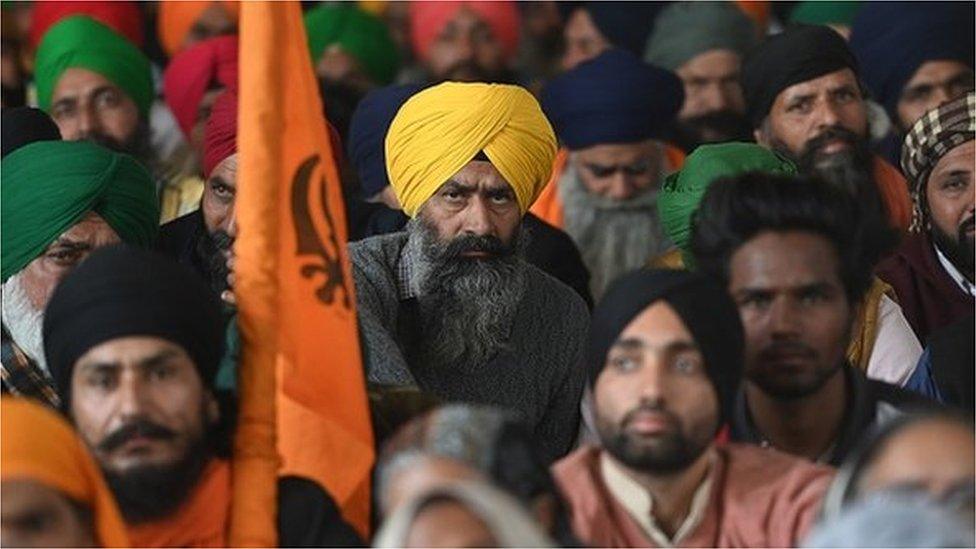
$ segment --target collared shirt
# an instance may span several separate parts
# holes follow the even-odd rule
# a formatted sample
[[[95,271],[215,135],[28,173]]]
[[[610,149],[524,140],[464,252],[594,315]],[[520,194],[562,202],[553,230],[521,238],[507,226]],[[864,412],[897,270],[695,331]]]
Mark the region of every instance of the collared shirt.
[[[946,272],[959,287],[965,293],[970,296],[976,297],[976,285],[965,278],[946,256],[942,252],[936,245],[935,248],[936,255],[941,265]]]
[[[18,347],[5,327],[0,326],[0,376],[2,380],[4,389],[14,395],[35,398],[54,408],[60,407],[60,400],[49,376],[29,357]]]
[[[672,539],[656,523],[653,513],[653,497],[646,489],[628,475],[602,451],[600,458],[601,475],[605,484],[612,495],[628,512],[655,544],[660,547],[674,547],[678,545],[699,526],[705,514],[710,498],[714,467],[714,454],[709,454],[709,467],[705,478],[694,493],[688,513]]]
[[[415,298],[417,297],[417,292],[413,282],[414,277],[416,260],[414,256],[413,249],[408,242],[402,249],[397,266],[397,286],[398,298],[402,301]]]

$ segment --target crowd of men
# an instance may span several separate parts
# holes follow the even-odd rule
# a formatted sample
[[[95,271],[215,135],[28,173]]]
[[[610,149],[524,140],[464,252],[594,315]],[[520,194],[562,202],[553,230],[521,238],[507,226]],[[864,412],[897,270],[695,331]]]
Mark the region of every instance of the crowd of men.
[[[278,475],[276,537],[280,546],[477,547],[489,546],[704,547],[976,546],[976,432],[974,428],[974,221],[976,217],[976,95],[973,2],[736,1],[612,2],[365,1],[302,3],[307,44],[326,112],[308,112],[329,134],[342,185],[361,356],[376,447],[370,533],[354,527],[326,487],[300,475]],[[229,544],[240,363],[234,247],[238,234],[239,2],[3,2],[0,252],[2,256],[0,446],[0,546],[217,547]]]

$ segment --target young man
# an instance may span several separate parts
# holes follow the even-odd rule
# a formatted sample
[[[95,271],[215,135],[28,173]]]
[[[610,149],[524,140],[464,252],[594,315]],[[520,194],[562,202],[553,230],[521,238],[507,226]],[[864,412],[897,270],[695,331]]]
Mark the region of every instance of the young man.
[[[619,278],[595,310],[588,345],[587,360],[601,447],[585,446],[553,466],[554,475],[570,507],[575,534],[587,545],[609,547],[748,547],[794,546],[811,526],[832,475],[831,470],[781,453],[738,444],[716,445],[715,438],[731,412],[742,369],[743,332],[736,308],[722,288],[703,278],[684,271],[641,271]]]

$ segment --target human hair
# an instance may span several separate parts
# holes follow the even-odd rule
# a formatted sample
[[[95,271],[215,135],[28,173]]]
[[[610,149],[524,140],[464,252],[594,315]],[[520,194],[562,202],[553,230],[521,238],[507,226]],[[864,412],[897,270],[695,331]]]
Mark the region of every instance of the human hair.
[[[872,245],[866,234],[867,227],[860,220],[859,207],[850,196],[815,178],[754,172],[717,180],[704,195],[699,208],[692,217],[691,249],[698,267],[703,273],[728,285],[731,258],[739,248],[762,232],[805,232],[820,236],[828,241],[836,252],[841,280],[849,303],[858,303],[871,284],[873,266],[878,258],[878,248]]]

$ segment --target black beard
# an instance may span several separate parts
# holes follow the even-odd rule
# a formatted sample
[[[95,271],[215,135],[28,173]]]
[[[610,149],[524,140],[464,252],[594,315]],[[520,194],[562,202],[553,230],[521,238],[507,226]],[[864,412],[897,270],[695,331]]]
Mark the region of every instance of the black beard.
[[[628,413],[620,425],[611,425],[598,417],[597,428],[603,447],[621,463],[630,468],[642,472],[662,474],[676,473],[687,469],[707,449],[711,442],[711,437],[701,441],[694,441],[683,433],[680,419],[657,405],[643,405]],[[639,446],[626,431],[627,418],[640,411],[652,411],[666,414],[674,427],[672,431],[658,436],[654,446]]]
[[[224,291],[229,290],[227,278],[230,273],[224,251],[231,249],[235,240],[222,230],[218,230],[211,234],[204,229],[197,240],[196,251],[199,263],[206,273],[211,288],[219,297]]]
[[[214,454],[209,438],[206,434],[192,442],[185,456],[176,463],[169,465],[149,465],[134,467],[122,472],[115,472],[103,468],[105,479],[117,502],[120,511],[127,524],[136,525],[164,518],[175,512],[187,499],[190,493],[200,480],[205,467]]]
[[[974,247],[974,238],[967,235],[967,231],[973,228],[976,219],[972,216],[959,225],[957,235],[953,236],[943,231],[935,224],[930,222],[930,233],[934,243],[946,257],[970,282],[974,282],[974,271],[976,271],[976,261]]]
[[[133,134],[126,141],[121,141],[113,137],[98,131],[93,131],[82,135],[79,140],[91,142],[114,151],[130,155],[147,166],[150,159],[149,128],[148,124],[144,118],[140,116],[139,121]]]
[[[732,141],[751,142],[753,139],[751,125],[745,116],[732,110],[715,111],[692,117],[676,120],[673,130],[672,141],[685,151],[689,153],[702,144]]]
[[[833,368],[819,369],[814,371],[808,376],[802,378],[792,377],[785,380],[768,366],[771,360],[770,356],[778,352],[804,353],[809,359],[815,359],[820,355],[816,350],[801,342],[795,341],[783,341],[769,345],[760,351],[756,359],[760,367],[746,372],[746,378],[757,386],[766,394],[780,401],[790,401],[800,399],[816,393],[842,368],[844,362],[839,362]]]

